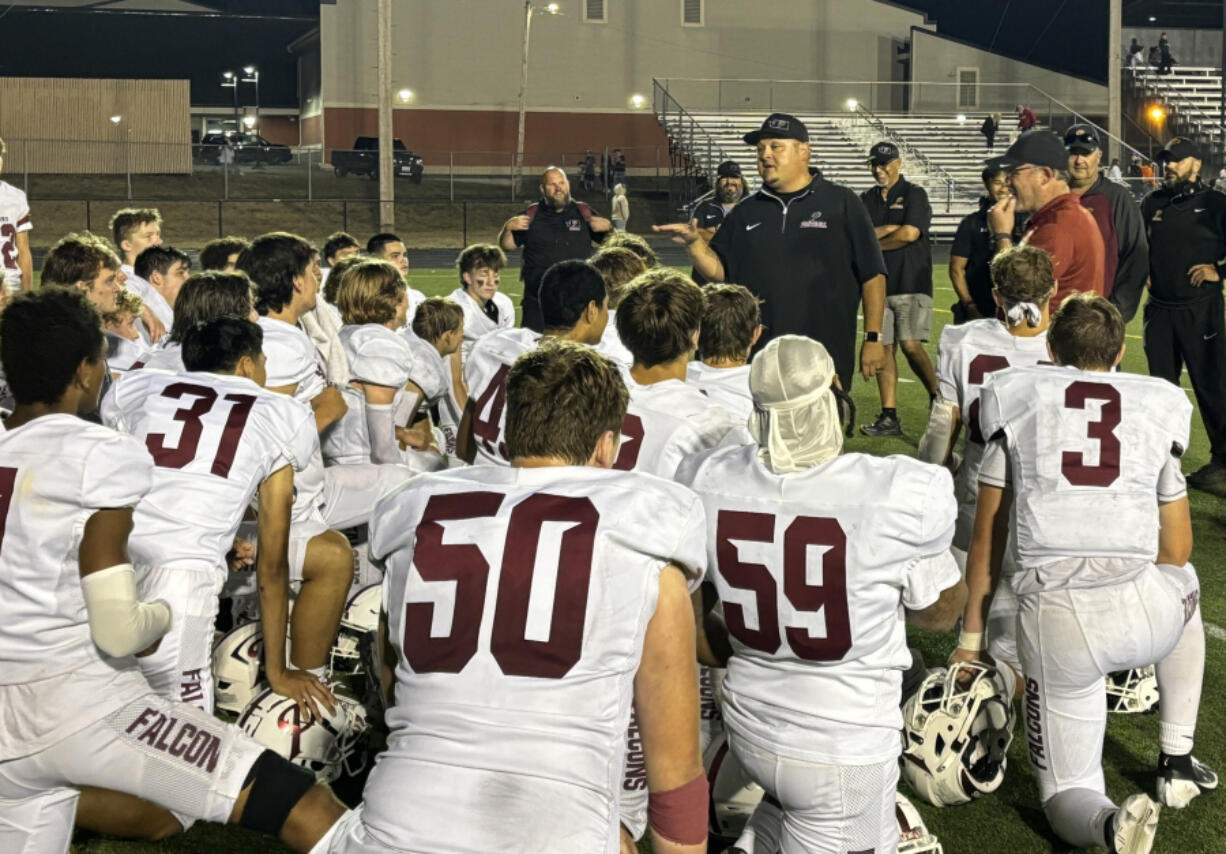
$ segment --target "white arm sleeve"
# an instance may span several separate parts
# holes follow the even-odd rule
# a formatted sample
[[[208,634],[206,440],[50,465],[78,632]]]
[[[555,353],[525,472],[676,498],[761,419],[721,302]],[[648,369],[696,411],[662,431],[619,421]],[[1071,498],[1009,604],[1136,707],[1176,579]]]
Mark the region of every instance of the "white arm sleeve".
[[[166,602],[159,600],[149,604],[138,600],[134,572],[131,564],[120,564],[83,576],[81,581],[92,639],[101,651],[112,657],[128,656],[147,648],[171,627],[172,613]]]
[[[368,433],[370,440],[372,463],[398,463],[403,461],[395,435],[394,407],[390,404],[384,405],[373,405],[367,402],[365,408]]]

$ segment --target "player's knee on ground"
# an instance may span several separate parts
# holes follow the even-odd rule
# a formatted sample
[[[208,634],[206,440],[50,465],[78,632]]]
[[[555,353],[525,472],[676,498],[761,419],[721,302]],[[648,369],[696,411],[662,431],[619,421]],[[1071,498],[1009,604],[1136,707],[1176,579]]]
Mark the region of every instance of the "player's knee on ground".
[[[265,750],[251,767],[243,784],[244,792],[250,787],[240,816],[231,816],[231,821],[250,829],[276,836],[280,835],[288,817],[297,804],[316,784],[314,775],[270,750]]]
[[[328,530],[311,539],[303,569],[304,582],[326,583],[348,589],[353,579],[353,554],[351,546],[345,536],[336,531]]]

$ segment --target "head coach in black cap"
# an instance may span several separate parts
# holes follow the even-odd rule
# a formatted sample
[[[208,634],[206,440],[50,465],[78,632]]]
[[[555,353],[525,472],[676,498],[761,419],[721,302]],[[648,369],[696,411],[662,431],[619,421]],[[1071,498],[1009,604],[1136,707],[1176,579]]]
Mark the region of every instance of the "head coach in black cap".
[[[774,336],[791,333],[809,336],[823,343],[832,356],[843,388],[850,387],[854,365],[857,312],[862,299],[865,339],[860,352],[860,369],[865,378],[873,377],[884,364],[884,349],[880,340],[885,302],[885,266],[875,231],[864,206],[852,190],[829,182],[809,166],[811,153],[806,126],[794,116],[778,113],[770,115],[758,130],[745,135],[744,143],[755,146],[762,187],[731,210],[709,244],[702,236],[695,221],[654,227],[686,246],[697,271],[710,281],[742,284],[763,301],[761,347]]]
[[[1202,164],[1200,149],[1191,140],[1175,137],[1154,158],[1164,170],[1164,183],[1142,201],[1141,213],[1149,241],[1150,290],[1144,310],[1144,345],[1150,373],[1177,384],[1186,364],[1210,443],[1211,461],[1188,477],[1188,484],[1201,489],[1226,485],[1226,324],[1224,320],[1223,282],[1226,270],[1226,195],[1209,189],[1199,178]]]
[[[1078,124],[1070,127],[1063,138],[1068,154],[1069,189],[1093,216],[1102,235],[1104,248],[1104,295],[1119,308],[1126,322],[1132,319],[1138,308],[1148,274],[1148,246],[1138,205],[1128,188],[1109,179],[1101,173],[1102,145],[1096,128],[1089,124]]]
[[[703,238],[709,243],[729,211],[746,196],[747,188],[739,163],[731,160],[727,160],[719,164],[713,190],[698,201],[694,208],[692,215]],[[690,276],[699,284],[706,284],[706,279],[694,268]]]

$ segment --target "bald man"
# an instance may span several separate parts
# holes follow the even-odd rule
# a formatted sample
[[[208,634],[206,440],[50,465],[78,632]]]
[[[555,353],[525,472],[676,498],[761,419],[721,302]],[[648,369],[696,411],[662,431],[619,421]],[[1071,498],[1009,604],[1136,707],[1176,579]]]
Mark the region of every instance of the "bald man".
[[[540,199],[522,213],[511,218],[504,224],[498,238],[499,245],[507,252],[523,247],[520,277],[524,290],[522,300],[522,326],[540,332],[543,326],[539,297],[540,282],[546,270],[559,261],[586,258],[590,255],[593,243],[601,241],[612,228],[611,220],[596,215],[587,204],[572,200],[568,178],[562,169],[551,166],[542,173],[540,181]]]

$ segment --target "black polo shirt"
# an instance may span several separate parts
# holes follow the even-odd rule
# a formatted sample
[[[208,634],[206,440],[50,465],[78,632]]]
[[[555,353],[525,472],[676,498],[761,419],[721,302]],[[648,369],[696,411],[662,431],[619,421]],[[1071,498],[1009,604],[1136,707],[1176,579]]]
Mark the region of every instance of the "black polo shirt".
[[[860,198],[868,212],[874,228],[889,225],[911,225],[919,230],[921,237],[903,247],[883,252],[887,274],[887,294],[891,296],[906,294],[933,294],[931,249],[929,243],[932,213],[926,191],[901,176],[883,197],[878,186],[862,192]]]
[[[1221,294],[1223,282],[1206,282],[1197,287],[1192,285],[1187,272],[1192,266],[1207,263],[1215,265],[1221,277],[1226,275],[1226,195],[1209,189],[1206,185],[1198,182],[1174,190],[1163,186],[1149,194],[1142,203],[1141,210],[1149,242],[1150,302],[1155,304],[1180,305],[1197,302]]]
[[[763,300],[762,311],[763,332],[759,348],[775,336],[789,333],[809,336],[823,343],[831,354],[845,389],[850,386],[854,362],[857,316],[863,282],[885,273],[885,265],[873,227],[864,207],[852,190],[825,180],[818,172],[807,187],[796,193],[780,196],[762,188],[744,199],[728,213],[710,244],[722,261],[726,282],[741,284]]]
[[[525,231],[511,231],[515,244],[523,248],[523,254],[520,277],[524,284],[523,303],[539,304],[539,285],[545,271],[560,260],[585,259],[591,255],[593,241],[603,238],[591,230],[578,203],[572,200],[560,212],[543,200],[532,206],[536,209],[529,228]]]
[[[697,204],[692,213],[692,219],[696,220],[698,229],[718,229],[726,217],[726,212],[722,204],[713,196]],[[692,268],[691,273],[691,278],[700,285],[707,284],[707,281],[697,270]]]
[[[981,197],[978,210],[964,217],[958,227],[951,248],[951,255],[967,259],[965,274],[968,289],[977,309],[983,317],[992,317],[997,309],[992,294],[993,285],[990,274],[990,263],[996,251],[987,219],[987,212],[995,202],[987,197]],[[1014,229],[1014,243],[1019,242],[1022,235],[1020,217]]]

